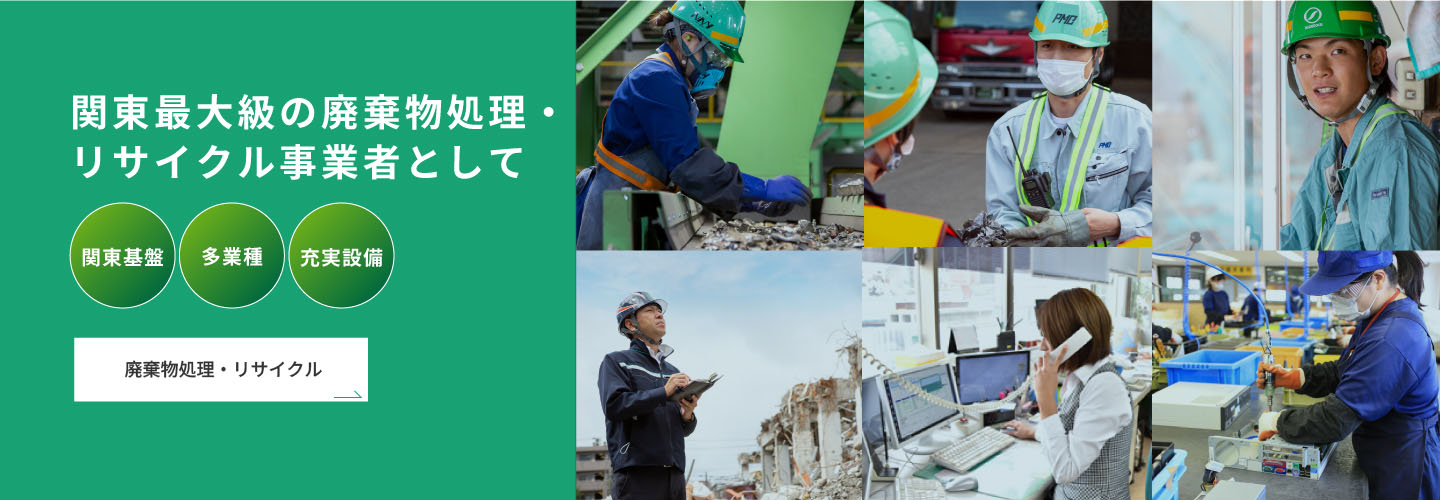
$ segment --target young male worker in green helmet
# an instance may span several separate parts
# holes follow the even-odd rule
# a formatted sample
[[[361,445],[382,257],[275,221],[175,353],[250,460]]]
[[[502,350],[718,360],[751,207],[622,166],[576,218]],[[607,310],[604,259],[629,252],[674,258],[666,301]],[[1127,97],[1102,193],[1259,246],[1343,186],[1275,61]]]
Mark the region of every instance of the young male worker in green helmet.
[[[1437,191],[1440,187],[1440,145],[1420,122],[1386,98],[1392,86],[1386,71],[1388,38],[1375,5],[1368,1],[1300,1],[1292,4],[1284,27],[1282,53],[1287,59],[1289,87],[1303,105],[1335,129],[1317,153],[1291,209],[1291,222],[1281,227],[1281,249],[1352,250],[1440,249],[1440,233],[1437,229]]]
[[[987,139],[986,168],[987,208],[1008,231],[1011,244],[1029,246],[1113,246],[1130,240],[1145,241],[1151,234],[1151,162],[1152,114],[1146,105],[1093,83],[1109,42],[1109,22],[1099,1],[1048,1],[1039,7],[1030,36],[1034,42],[1039,76],[1047,90],[1006,113],[994,124]]]

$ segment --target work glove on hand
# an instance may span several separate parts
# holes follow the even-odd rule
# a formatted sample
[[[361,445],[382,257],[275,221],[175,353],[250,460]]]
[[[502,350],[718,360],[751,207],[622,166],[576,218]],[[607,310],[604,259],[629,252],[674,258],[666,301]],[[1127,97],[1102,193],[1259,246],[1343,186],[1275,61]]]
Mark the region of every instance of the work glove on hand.
[[[1060,212],[1050,209],[1021,204],[1020,211],[1034,221],[1035,225],[1007,231],[1006,237],[1013,246],[1056,246],[1073,247],[1086,246],[1090,243],[1089,238],[1090,232],[1087,220],[1082,210],[1075,210]]]
[[[748,175],[743,175],[744,189],[741,198],[748,201],[758,201],[783,202],[804,205],[808,204],[810,200],[810,192],[807,186],[797,178],[789,175],[784,175],[768,179],[762,179]]]
[[[1271,373],[1275,375],[1274,380],[1275,386],[1288,389],[1297,390],[1304,384],[1304,374],[1301,368],[1287,369],[1279,365],[1267,363],[1261,363],[1258,368],[1256,386],[1263,389],[1265,382],[1265,376],[1267,372]]]
[[[1278,433],[1277,425],[1280,412],[1265,412],[1259,418],[1257,424],[1258,440],[1263,441],[1267,440],[1274,436]]]
[[[742,202],[740,211],[747,212],[757,213],[767,217],[776,217],[784,215],[792,210],[797,205],[793,203],[764,201],[765,202]]]

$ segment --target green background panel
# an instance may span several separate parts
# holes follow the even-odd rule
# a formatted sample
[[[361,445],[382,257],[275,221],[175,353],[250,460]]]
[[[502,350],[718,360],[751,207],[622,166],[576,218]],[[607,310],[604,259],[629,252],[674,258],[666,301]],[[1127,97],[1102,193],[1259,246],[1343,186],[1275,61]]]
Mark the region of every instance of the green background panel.
[[[0,198],[11,215],[0,257],[6,263],[0,335],[0,498],[126,498],[187,491],[215,498],[566,498],[573,488],[571,400],[538,395],[572,383],[574,360],[568,346],[574,323],[570,301],[529,301],[515,298],[568,296],[573,280],[573,3],[502,3],[114,3],[0,4],[0,88],[8,98],[0,125]],[[305,298],[285,270],[273,293],[253,306],[235,310],[211,307],[182,286],[171,286],[142,308],[109,309],[87,298],[72,279],[66,255],[75,226],[96,207],[119,200],[141,204],[159,214],[176,236],[199,211],[221,202],[244,202],[268,213],[287,241],[302,217],[327,202],[353,202],[380,214],[403,255],[383,293],[361,307],[337,311]],[[358,403],[73,403],[73,336],[119,337],[369,337],[370,401]],[[524,95],[526,130],[464,130],[411,131],[402,116],[401,130],[320,132],[317,121],[301,131],[279,123],[283,101],[299,96],[315,102],[339,95],[402,95],[416,94],[481,96],[500,95]],[[243,94],[271,96],[277,130],[194,129],[204,115],[192,111],[189,131],[70,130],[72,94],[150,96],[146,121],[153,125],[159,94],[186,94],[191,108],[214,93],[235,104]],[[291,179],[280,174],[281,144],[315,145],[317,165],[326,143],[401,145],[395,181]],[[141,146],[151,155],[136,177],[128,180],[111,157],[90,180],[76,164],[76,146],[102,146],[111,155],[121,146]],[[276,169],[261,179],[238,177],[246,146],[261,146]],[[437,180],[409,176],[410,146],[436,151]],[[212,144],[232,152],[225,170],[208,180],[198,160]],[[455,179],[448,156],[457,143],[482,172],[471,180]],[[509,162],[519,179],[504,177],[489,149],[525,148]],[[178,180],[154,162],[186,145]]]

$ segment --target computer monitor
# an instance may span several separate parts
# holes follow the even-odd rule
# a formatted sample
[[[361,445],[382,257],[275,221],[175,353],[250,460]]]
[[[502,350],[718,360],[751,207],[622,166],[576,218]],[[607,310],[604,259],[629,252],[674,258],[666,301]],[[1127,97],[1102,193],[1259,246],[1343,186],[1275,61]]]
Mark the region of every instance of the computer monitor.
[[[895,470],[887,467],[888,463],[888,443],[886,437],[885,412],[881,398],[880,380],[883,376],[871,376],[863,380],[861,386],[861,413],[862,431],[865,439],[864,445],[868,460],[873,468],[870,476],[892,477],[896,475]]]
[[[964,325],[950,328],[951,340],[950,338],[948,352],[955,354],[959,354],[970,353],[979,351],[978,332],[974,325]]]
[[[907,388],[899,380],[884,378],[884,394],[897,440],[902,446],[959,414],[959,410],[934,404],[920,397]],[[897,376],[943,400],[952,403],[957,401],[949,363],[936,363],[900,372]]]
[[[955,376],[961,404],[1000,400],[1019,388],[1028,376],[1030,368],[1030,351],[1008,352],[979,354],[959,357],[955,358]]]

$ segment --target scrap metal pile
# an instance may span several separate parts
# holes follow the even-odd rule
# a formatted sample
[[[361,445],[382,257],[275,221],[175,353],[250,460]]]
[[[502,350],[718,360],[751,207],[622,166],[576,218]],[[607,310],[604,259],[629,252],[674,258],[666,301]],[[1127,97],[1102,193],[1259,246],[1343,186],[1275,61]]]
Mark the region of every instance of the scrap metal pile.
[[[982,212],[973,219],[964,223],[959,232],[961,241],[968,247],[1000,247],[1007,246],[1008,240],[1006,234],[1006,229],[997,222],[994,215],[988,212]]]
[[[706,250],[842,250],[864,248],[864,233],[844,226],[815,223],[809,219],[796,222],[760,222],[738,219],[729,221],[715,221],[710,228],[699,232],[702,239],[700,248]]]

